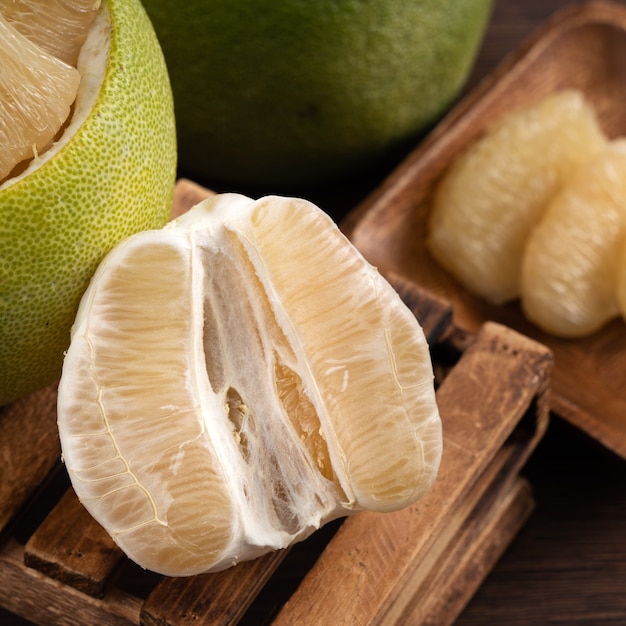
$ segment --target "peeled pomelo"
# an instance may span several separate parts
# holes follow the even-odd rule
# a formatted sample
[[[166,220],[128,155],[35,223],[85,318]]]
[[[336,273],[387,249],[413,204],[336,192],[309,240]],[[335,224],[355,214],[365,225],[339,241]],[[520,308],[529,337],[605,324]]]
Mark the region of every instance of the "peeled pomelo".
[[[181,171],[211,187],[253,185],[276,188],[320,184],[358,174],[397,152],[443,114],[462,88],[472,67],[491,10],[492,0],[423,0],[415,3],[402,0],[320,0],[305,2],[301,0],[189,0],[177,3],[169,0],[143,0],[165,52],[174,91]]]
[[[176,168],[176,143],[172,96],[163,56],[147,15],[138,0],[105,0],[94,15],[88,15],[88,28],[76,63],[80,80],[69,118],[63,121],[53,141],[17,167],[0,184],[0,406],[58,379],[64,352],[69,345],[70,329],[82,294],[102,257],[120,240],[142,229],[162,227],[170,215]],[[1,106],[4,127],[12,127],[6,99]],[[45,23],[56,24],[51,17],[59,3],[52,3],[45,15]],[[21,112],[36,121],[26,96]],[[65,30],[51,39],[79,41]],[[20,11],[10,14],[14,29],[19,31]],[[64,8],[84,6],[82,0],[63,3]],[[35,89],[37,85],[25,78],[24,89]],[[56,105],[53,98],[42,111],[53,111]],[[27,7],[29,3],[22,1],[7,7]],[[23,68],[26,78],[31,69]]]
[[[303,200],[268,196],[255,201],[241,195],[224,194],[206,200],[163,229],[138,233],[119,244],[99,266],[81,302],[63,369],[58,396],[58,422],[63,455],[75,491],[84,505],[134,562],[171,577],[219,570],[305,538],[323,523],[359,510],[390,511],[410,505],[428,490],[437,474],[442,448],[441,425],[436,404],[428,345],[420,326],[388,283],[368,264],[323,211]]]
[[[622,139],[613,142],[599,155],[579,170],[577,174],[549,204],[541,221],[530,235],[526,244],[522,268],[521,299],[523,310],[528,318],[547,332],[564,337],[579,337],[592,333],[620,314],[617,286],[626,229],[626,140]]]
[[[501,304],[519,297],[522,261],[526,242],[532,230],[540,221],[548,203],[572,177],[579,167],[605,148],[607,140],[599,126],[594,110],[579,91],[565,89],[525,108],[511,113],[500,120],[453,162],[436,189],[428,225],[427,245],[434,258],[470,291],[495,304]]]

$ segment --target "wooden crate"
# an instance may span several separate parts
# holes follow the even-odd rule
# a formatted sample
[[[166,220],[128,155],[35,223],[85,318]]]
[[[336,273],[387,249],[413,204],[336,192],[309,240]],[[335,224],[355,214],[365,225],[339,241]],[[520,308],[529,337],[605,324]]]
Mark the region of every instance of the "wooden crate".
[[[474,336],[462,333],[454,326],[451,305],[398,276],[387,276],[424,326],[431,347],[437,382],[437,395],[444,428],[444,451],[440,473],[432,490],[414,506],[392,514],[361,513],[326,526],[301,544],[218,573],[177,579],[158,576],[133,566],[81,506],[71,488],[60,457],[55,408],[56,392],[54,385],[0,410],[0,456],[3,466],[0,482],[0,606],[40,625],[112,625],[181,626],[207,624],[325,625],[330,624],[452,624],[533,509],[532,492],[519,472],[546,430],[552,353],[542,345],[500,324],[486,322]],[[204,191],[184,181],[177,187],[177,205],[181,210],[197,201]]]

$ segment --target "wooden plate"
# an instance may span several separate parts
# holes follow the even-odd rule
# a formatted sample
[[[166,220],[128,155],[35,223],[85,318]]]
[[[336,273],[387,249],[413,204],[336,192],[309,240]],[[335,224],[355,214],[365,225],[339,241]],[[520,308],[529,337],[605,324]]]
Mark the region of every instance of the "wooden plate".
[[[454,306],[456,326],[474,334],[486,320],[496,321],[540,341],[552,349],[555,361],[551,407],[554,412],[577,426],[620,455],[626,458],[626,324],[617,319],[595,335],[579,340],[560,340],[541,332],[525,319],[517,303],[502,307],[491,306],[467,292],[431,258],[425,247],[425,226],[434,185],[455,156],[500,115],[566,87],[581,89],[596,109],[602,126],[609,137],[626,136],[626,7],[606,2],[591,2],[570,7],[556,14],[472,93],[459,103],[431,134],[372,195],[347,218],[343,229],[365,256],[385,274],[398,274],[449,300]]]

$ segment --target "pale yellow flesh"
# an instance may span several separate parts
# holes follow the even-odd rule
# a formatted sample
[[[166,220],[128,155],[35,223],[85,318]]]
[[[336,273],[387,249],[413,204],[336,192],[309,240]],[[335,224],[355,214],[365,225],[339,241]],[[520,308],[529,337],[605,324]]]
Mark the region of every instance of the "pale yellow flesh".
[[[155,236],[151,245],[136,249],[132,259],[113,269],[106,279],[104,295],[90,292],[89,315],[80,321],[73,340],[60,393],[59,427],[64,438],[63,455],[80,499],[122,546],[131,542],[139,553],[147,552],[159,545],[157,558],[184,571],[199,553],[210,559],[228,541],[233,514],[220,470],[197,408],[197,381],[192,378],[196,367],[191,342],[194,301],[189,296],[189,258]],[[150,267],[159,281],[146,281]],[[202,491],[202,484],[213,485],[212,489]],[[176,552],[176,558],[168,556],[169,550]]]
[[[525,109],[509,114],[454,162],[437,189],[428,226],[428,246],[435,259],[453,275],[471,292],[497,304],[516,299],[520,294],[521,267],[525,243],[533,227],[539,222],[547,204],[575,173],[579,166],[604,149],[606,140],[596,120],[595,113],[580,92],[563,90]]]
[[[170,575],[183,575],[219,569],[302,539],[329,519],[361,509],[387,511],[405,507],[423,495],[436,476],[441,454],[441,426],[436,406],[428,345],[416,320],[381,276],[366,262],[320,210],[303,201],[268,197],[255,202],[242,196],[226,195],[204,202],[168,228],[135,236],[120,246],[102,263],[80,307],[59,390],[59,426],[64,457],[76,492],[93,515],[139,565]]]
[[[71,107],[78,94],[80,75],[76,68],[81,50],[100,7],[100,0],[0,0],[0,76],[2,80],[2,92],[0,102],[0,181],[23,170],[31,159],[37,162],[38,158],[61,132],[70,117]]]
[[[89,28],[101,4],[101,0],[0,0],[0,14],[22,34],[49,54],[63,61],[69,65],[76,66],[78,57]]]
[[[0,76],[2,84],[0,99],[0,181],[9,175],[17,164],[24,160],[35,157],[48,146],[68,117],[78,90],[80,76],[76,69],[49,55],[21,34],[0,14]]]
[[[596,331],[619,313],[617,286],[626,222],[626,139],[613,143],[595,159],[582,168],[580,172],[547,207],[544,217],[531,235],[526,245],[522,275],[522,306],[529,319],[548,332],[565,337],[583,336]]]

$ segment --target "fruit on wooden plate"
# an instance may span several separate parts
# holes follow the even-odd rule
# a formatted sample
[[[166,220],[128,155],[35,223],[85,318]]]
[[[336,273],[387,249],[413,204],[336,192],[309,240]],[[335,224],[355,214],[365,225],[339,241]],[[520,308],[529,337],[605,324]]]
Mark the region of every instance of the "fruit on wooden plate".
[[[583,337],[599,330],[610,320],[620,315],[626,317],[626,138],[607,138],[599,127],[595,111],[580,91],[566,90],[551,95],[522,111],[510,113],[460,156],[443,176],[436,190],[428,226],[427,244],[435,258],[470,291],[496,304],[519,298],[525,316],[545,332],[564,338]]]
[[[423,0],[415,3],[402,0],[261,0],[186,0],[143,0],[165,52],[174,91],[181,169],[187,176],[215,187],[215,181],[228,183],[229,190],[242,185],[289,188],[348,177],[390,155],[439,117],[458,94],[470,71],[491,10],[492,0]]]
[[[428,346],[420,326],[389,284],[369,265],[324,212],[304,200],[272,196],[254,200],[234,193],[207,199],[164,228],[137,234],[117,245],[98,268],[81,302],[59,386],[58,419],[63,456],[77,496],[132,560],[144,567],[173,577],[219,570],[305,538],[323,523],[358,510],[391,511],[411,504],[429,489],[439,468],[442,440]]]
[[[138,0],[105,0],[101,3],[83,0],[43,3],[32,0],[0,0],[0,70],[4,86],[0,98],[0,135],[2,139],[0,165],[0,406],[58,379],[80,298],[99,262],[117,241],[143,229],[161,227],[170,216],[175,177],[176,147],[173,101],[164,59],[149,19]]]
[[[522,260],[527,239],[532,229],[539,221],[549,201],[572,176],[579,166],[602,150],[608,142],[598,124],[594,110],[579,91],[566,90],[550,96],[526,108],[507,114],[454,161],[436,189],[428,225],[427,244],[434,258],[470,291],[495,304],[501,304],[519,297]]]
[[[626,139],[613,141],[606,150],[582,168],[578,173],[549,204],[542,219],[531,234],[526,244],[522,269],[522,307],[529,319],[548,332],[565,337],[584,336],[597,330],[620,313],[617,288],[626,231]]]

